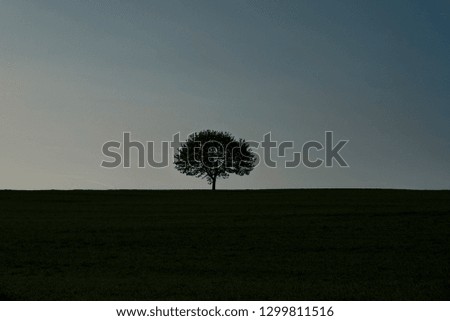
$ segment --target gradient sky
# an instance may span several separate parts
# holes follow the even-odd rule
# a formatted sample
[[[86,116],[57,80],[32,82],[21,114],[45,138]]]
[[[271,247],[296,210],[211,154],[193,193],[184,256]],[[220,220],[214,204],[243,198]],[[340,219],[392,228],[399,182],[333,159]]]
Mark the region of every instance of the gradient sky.
[[[90,1],[42,1],[0,0],[0,189],[143,188],[209,188],[205,181],[179,174],[172,166],[164,169],[103,169],[101,147],[108,140],[121,140],[123,131],[130,131],[134,140],[169,140],[178,131],[183,137],[194,131],[207,128],[230,131],[238,137],[259,141],[269,130],[276,141],[293,140],[299,152],[303,143],[311,139],[323,142],[325,130],[334,131],[336,139],[351,140],[341,152],[351,167],[271,169],[259,165],[248,178],[233,176],[224,181],[218,181],[218,188],[376,187],[450,189],[450,2],[446,1]]]

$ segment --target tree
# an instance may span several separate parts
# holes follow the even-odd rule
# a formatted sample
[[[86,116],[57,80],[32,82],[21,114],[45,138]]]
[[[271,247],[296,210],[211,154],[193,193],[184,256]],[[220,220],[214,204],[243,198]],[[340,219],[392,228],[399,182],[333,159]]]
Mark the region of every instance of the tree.
[[[251,150],[249,144],[242,139],[236,140],[230,133],[226,132],[211,130],[204,130],[199,132],[189,135],[187,141],[181,144],[174,157],[175,168],[184,174],[201,178],[206,178],[208,183],[212,185],[212,190],[215,190],[217,178],[227,178],[233,173],[241,176],[249,174],[256,165],[256,156]]]

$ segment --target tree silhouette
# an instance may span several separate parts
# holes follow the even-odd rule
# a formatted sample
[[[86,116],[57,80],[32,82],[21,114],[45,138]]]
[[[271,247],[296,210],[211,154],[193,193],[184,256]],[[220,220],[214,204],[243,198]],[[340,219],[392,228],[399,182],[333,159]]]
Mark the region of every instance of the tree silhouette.
[[[249,144],[242,139],[236,140],[230,133],[226,132],[211,130],[205,130],[189,135],[187,141],[181,144],[174,157],[175,168],[184,174],[201,178],[206,178],[208,183],[212,185],[212,190],[215,190],[217,178],[228,178],[229,174],[233,173],[241,176],[249,174],[256,165],[256,156],[251,150]]]

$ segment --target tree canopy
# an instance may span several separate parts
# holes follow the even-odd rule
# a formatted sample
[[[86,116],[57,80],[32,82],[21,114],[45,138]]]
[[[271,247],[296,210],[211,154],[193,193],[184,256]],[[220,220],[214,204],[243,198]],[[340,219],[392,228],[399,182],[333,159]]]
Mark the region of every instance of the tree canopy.
[[[174,157],[175,168],[184,174],[201,178],[206,178],[214,191],[217,178],[228,178],[230,174],[236,174],[240,176],[247,175],[253,170],[256,165],[256,156],[251,150],[249,144],[242,139],[236,139],[230,133],[221,131],[209,130],[205,130],[188,135],[186,142],[182,143]]]

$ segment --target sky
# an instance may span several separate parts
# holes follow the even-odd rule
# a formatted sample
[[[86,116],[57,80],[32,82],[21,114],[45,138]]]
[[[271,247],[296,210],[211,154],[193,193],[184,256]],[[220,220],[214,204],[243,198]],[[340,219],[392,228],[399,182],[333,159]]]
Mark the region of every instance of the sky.
[[[296,152],[307,141],[314,140],[324,143],[325,131],[333,131],[335,140],[349,140],[340,153],[350,167],[291,168],[258,166],[248,177],[233,176],[217,183],[217,189],[286,188],[336,188],[359,187],[429,189],[450,189],[450,1],[213,1],[63,1],[45,1],[0,0],[0,189],[186,189],[209,188],[205,180],[181,175],[171,165],[165,168],[138,168],[136,164],[130,168],[101,168],[103,143],[113,140],[122,141],[123,132],[129,132],[134,141],[169,141],[178,132],[184,137],[193,132],[204,129],[224,130],[246,140],[261,141],[269,131],[275,141],[294,141]]]

